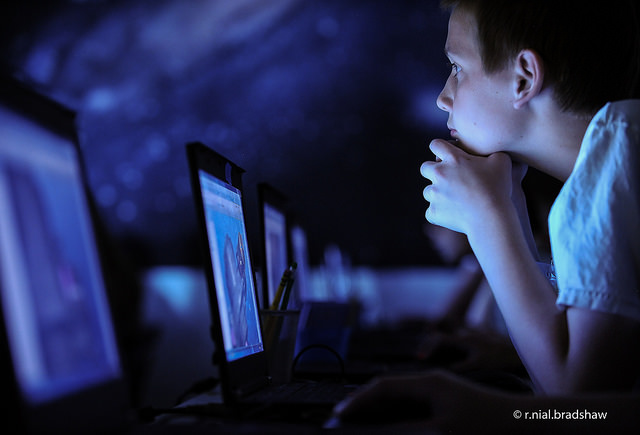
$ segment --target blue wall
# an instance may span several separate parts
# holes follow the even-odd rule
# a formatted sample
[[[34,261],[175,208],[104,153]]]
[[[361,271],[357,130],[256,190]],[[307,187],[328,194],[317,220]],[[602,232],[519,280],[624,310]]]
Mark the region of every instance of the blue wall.
[[[296,0],[164,1],[48,1],[46,9],[36,0],[5,7],[2,50],[11,67],[53,97],[78,112],[78,126],[92,192],[110,231],[144,264],[197,263],[196,229],[183,144],[195,140],[208,144],[243,167],[249,226],[256,231],[255,184],[266,180],[289,196],[291,207],[308,229],[312,262],[320,261],[325,244],[336,243],[348,253],[354,264],[385,265],[425,264],[435,260],[423,231],[425,203],[422,198],[423,181],[418,166],[430,156],[426,146],[432,137],[446,137],[446,115],[437,109],[434,103],[448,72],[443,51],[447,19],[434,0],[392,1]]]

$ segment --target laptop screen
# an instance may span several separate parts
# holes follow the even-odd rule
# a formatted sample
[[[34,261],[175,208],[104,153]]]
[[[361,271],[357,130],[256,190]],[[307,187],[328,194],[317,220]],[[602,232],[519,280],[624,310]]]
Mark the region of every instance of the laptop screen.
[[[273,301],[283,273],[288,266],[287,238],[286,237],[286,220],[283,211],[266,202],[263,203],[264,221],[264,230],[265,254],[268,291],[268,304]]]
[[[309,281],[309,260],[307,238],[305,230],[299,225],[293,225],[290,231],[293,261],[297,263],[295,282],[297,303],[308,300],[313,298],[310,290]]]
[[[258,188],[258,193],[260,212],[263,257],[262,266],[263,280],[262,278],[263,291],[261,296],[263,300],[263,307],[269,307],[275,298],[283,273],[289,267],[289,247],[287,234],[286,199],[278,190],[266,183],[259,183]]]
[[[0,105],[0,281],[2,310],[9,349],[17,385],[24,400],[33,405],[40,405],[107,381],[116,379],[121,375],[119,359],[88,208],[77,151],[72,139],[59,135],[4,105]]]
[[[252,270],[247,248],[248,244],[240,190],[199,169],[200,183],[206,221],[207,235],[209,243],[222,336],[227,360],[232,361],[262,351],[263,347],[260,331],[258,308]]]

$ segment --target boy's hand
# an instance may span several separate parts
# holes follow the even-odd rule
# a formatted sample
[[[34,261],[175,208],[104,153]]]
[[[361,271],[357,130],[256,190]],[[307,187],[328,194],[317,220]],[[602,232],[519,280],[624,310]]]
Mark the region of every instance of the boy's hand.
[[[528,170],[528,166],[527,164],[515,161],[512,160],[512,185],[515,187],[520,186]]]
[[[429,222],[469,235],[469,232],[476,228],[504,207],[512,206],[511,200],[512,186],[512,166],[510,157],[504,153],[497,153],[484,157],[469,154],[448,141],[440,139],[434,139],[429,146],[436,157],[436,161],[425,161],[421,167],[421,175],[432,182],[423,190],[423,196],[431,204],[424,215]]]
[[[447,372],[436,370],[417,374],[393,375],[377,378],[362,387],[353,394],[334,407],[334,416],[330,424],[324,427],[336,427],[347,426],[351,423],[367,424],[390,429],[396,423],[396,432],[402,432],[408,428],[425,430],[434,429],[457,433],[468,433],[479,427],[480,421],[486,426],[488,415],[496,416],[495,404],[497,395],[486,389]],[[501,413],[502,416],[509,416],[509,413]]]

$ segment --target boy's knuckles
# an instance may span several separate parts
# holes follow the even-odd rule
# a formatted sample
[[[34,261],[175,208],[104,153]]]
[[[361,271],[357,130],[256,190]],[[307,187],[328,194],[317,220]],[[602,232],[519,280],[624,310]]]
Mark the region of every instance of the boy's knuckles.
[[[431,184],[430,186],[426,186],[423,190],[423,198],[428,201],[430,201],[431,196],[430,196],[432,188]]]

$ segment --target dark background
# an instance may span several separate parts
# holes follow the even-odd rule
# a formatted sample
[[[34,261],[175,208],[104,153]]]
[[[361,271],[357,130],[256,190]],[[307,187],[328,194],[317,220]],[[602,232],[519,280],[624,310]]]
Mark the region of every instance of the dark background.
[[[435,0],[375,1],[234,0],[230,1],[184,0],[63,0],[43,1],[2,2],[2,57],[12,70],[78,113],[78,129],[91,189],[108,230],[140,264],[195,264],[198,260],[197,234],[184,148],[185,142],[202,141],[247,170],[244,180],[250,237],[257,240],[256,184],[268,182],[288,196],[290,207],[307,229],[312,263],[321,263],[324,247],[335,242],[353,263],[381,267],[431,264],[438,261],[424,233],[426,202],[421,198],[425,182],[419,174],[419,165],[431,156],[426,145],[433,137],[447,137],[446,114],[438,110],[434,102],[449,72],[443,52],[448,17]]]
[[[435,306],[429,295],[449,289],[425,268],[415,273],[412,268],[443,263],[425,235],[423,188],[427,184],[418,171],[422,162],[433,157],[427,148],[431,138],[448,136],[445,114],[434,104],[450,70],[443,52],[448,18],[435,0],[98,0],[25,0],[0,4],[0,51],[3,67],[77,113],[77,127],[90,190],[107,231],[118,244],[121,255],[105,255],[107,286],[126,371],[130,378],[134,403],[171,405],[186,384],[210,374],[211,341],[203,276],[186,266],[200,265],[198,236],[184,144],[200,140],[244,168],[245,203],[253,258],[260,256],[257,201],[257,184],[266,181],[288,197],[290,209],[307,230],[312,266],[322,266],[326,246],[339,246],[352,265],[376,267],[381,274],[362,274],[350,294],[363,299],[369,322],[421,315]],[[532,193],[534,225],[543,230],[548,206],[557,187],[535,173],[527,176]],[[326,287],[347,286],[342,273],[332,273]]]

